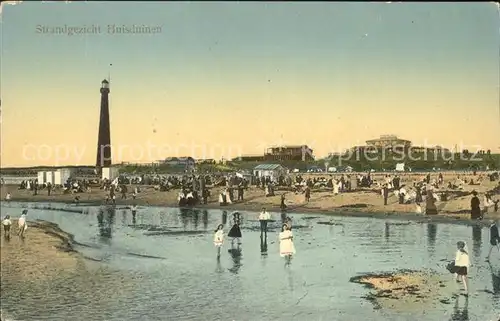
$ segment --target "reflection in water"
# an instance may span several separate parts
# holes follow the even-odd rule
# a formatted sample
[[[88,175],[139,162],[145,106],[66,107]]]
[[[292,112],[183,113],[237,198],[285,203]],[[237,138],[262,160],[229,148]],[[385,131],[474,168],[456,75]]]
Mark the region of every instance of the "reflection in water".
[[[241,265],[242,251],[241,249],[238,245],[236,248],[232,248],[229,250],[228,251],[230,254],[233,262],[233,266],[229,269],[229,271],[235,274],[238,274],[240,267],[241,269],[242,263]]]
[[[132,210],[132,224],[135,225],[136,225],[136,210]]]
[[[168,225],[167,216],[169,214],[164,211],[161,211],[159,214],[159,221],[161,226],[166,226]]]
[[[456,297],[453,313],[451,318],[450,321],[467,321],[469,320],[468,309],[468,297],[465,298],[465,301],[464,306],[460,310],[459,305],[459,296]]]
[[[384,235],[386,240],[389,240],[390,234],[389,223],[387,222],[385,222],[385,230]]]
[[[492,281],[492,283],[493,293],[495,297],[499,297],[500,295],[500,269],[495,270],[489,261],[488,263],[490,270]]]
[[[182,225],[185,230],[187,226],[189,221],[189,211],[191,211],[187,208],[180,208],[180,213]]]
[[[435,246],[437,234],[437,224],[432,223],[428,223],[427,226],[427,233],[428,247],[430,248],[434,248]]]
[[[127,222],[127,210],[123,209],[125,210],[122,210],[122,225],[124,226],[128,225]]]
[[[227,218],[228,214],[227,211],[223,210],[225,211],[222,211],[222,224],[225,225],[227,224]]]
[[[294,291],[293,281],[293,277],[292,270],[290,269],[286,269],[287,277],[289,288],[291,293],[292,292]]]
[[[218,273],[223,273],[224,271],[224,270],[222,266],[220,261],[220,257],[217,257],[216,263],[216,267],[215,272]]]
[[[102,238],[107,239],[111,239],[112,237],[112,228],[114,223],[115,217],[115,207],[113,206],[106,206],[105,208],[101,207],[99,210],[97,217],[98,222],[99,234]]]
[[[204,230],[207,230],[208,226],[208,212],[207,210],[203,210],[202,215],[203,226]]]
[[[480,258],[481,254],[482,234],[482,228],[479,226],[472,226],[472,240],[473,242],[472,247],[473,253],[476,259]]]
[[[193,219],[194,229],[197,230],[198,228],[199,223],[199,219],[200,211],[196,209],[193,209],[192,211]]]
[[[261,233],[260,240],[260,246],[261,256],[267,256],[267,235],[266,233],[264,237]]]

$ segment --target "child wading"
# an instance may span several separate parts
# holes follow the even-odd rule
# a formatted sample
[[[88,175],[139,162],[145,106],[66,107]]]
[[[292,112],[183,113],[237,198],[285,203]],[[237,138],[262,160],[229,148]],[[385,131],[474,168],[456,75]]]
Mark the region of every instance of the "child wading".
[[[24,210],[23,210],[22,214],[18,220],[18,235],[22,237],[24,237],[24,234],[27,228],[26,217],[28,211],[26,209]]]
[[[457,244],[457,250],[456,254],[455,261],[450,264],[447,268],[450,272],[455,274],[456,279],[459,283],[460,279],[463,283],[466,294],[468,297],[468,281],[467,276],[470,265],[470,261],[465,242],[459,241]]]
[[[4,235],[5,239],[10,239],[10,231],[12,223],[12,222],[10,219],[10,215],[6,215],[6,216],[2,222],[3,227],[4,231]]]
[[[222,248],[224,240],[224,236],[223,225],[221,224],[220,223],[215,231],[214,238],[214,244],[217,249],[217,258],[220,258],[221,246]]]
[[[286,258],[286,262],[290,264],[291,258],[296,252],[295,249],[293,242],[293,235],[290,229],[289,228],[288,224],[283,224],[282,227],[282,231],[279,235],[280,245],[280,256]]]

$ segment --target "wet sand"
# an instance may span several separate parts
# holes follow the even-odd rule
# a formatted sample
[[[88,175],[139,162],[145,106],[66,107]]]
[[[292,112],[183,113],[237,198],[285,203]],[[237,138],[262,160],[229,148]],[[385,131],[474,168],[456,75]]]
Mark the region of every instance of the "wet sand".
[[[28,297],[33,298],[51,296],[56,297],[62,302],[71,301],[71,298],[63,294],[68,292],[60,289],[71,289],[70,292],[81,292],[92,293],[92,297],[88,298],[89,303],[96,302],[103,304],[110,302],[116,297],[115,290],[125,280],[130,283],[134,281],[136,277],[118,273],[114,270],[111,282],[108,276],[110,271],[96,263],[86,260],[84,256],[72,249],[73,239],[71,235],[63,231],[55,224],[43,221],[33,222],[28,221],[28,228],[23,239],[17,235],[17,220],[13,220],[10,240],[5,239],[3,228],[0,233],[0,260],[1,280],[0,295],[4,308],[7,304],[22,310],[24,305],[37,306],[38,302],[28,302],[25,298],[29,292]],[[3,317],[9,316],[8,312],[2,311]],[[23,311],[10,311],[17,314]],[[114,283],[115,287],[109,285]]]
[[[420,311],[426,307],[430,307],[447,294],[444,288],[446,287],[445,282],[442,277],[431,271],[399,271],[399,272],[380,274],[369,274],[351,278],[351,282],[365,285],[373,291],[365,297],[365,298],[373,303],[376,309],[391,309],[397,311]]]
[[[26,279],[30,278],[43,279],[50,279],[66,272],[76,270],[83,262],[78,253],[74,251],[71,245],[72,241],[72,236],[64,232],[55,224],[48,222],[28,222],[28,228],[23,239],[17,235],[17,220],[13,220],[10,240],[6,239],[4,234],[3,227],[0,233],[1,239],[0,243],[1,249],[0,263],[2,275],[2,281],[7,277],[14,277],[17,279]]]

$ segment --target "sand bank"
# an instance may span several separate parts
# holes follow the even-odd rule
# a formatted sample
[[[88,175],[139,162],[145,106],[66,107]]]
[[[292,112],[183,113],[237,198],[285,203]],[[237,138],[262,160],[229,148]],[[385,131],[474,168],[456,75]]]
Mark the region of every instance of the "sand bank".
[[[133,288],[133,283],[138,281],[139,276],[111,270],[101,264],[86,260],[84,256],[72,248],[73,236],[63,231],[55,224],[43,221],[29,222],[24,238],[17,236],[17,221],[13,221],[10,240],[5,239],[3,229],[0,233],[0,261],[1,279],[0,296],[2,300],[2,307],[9,311],[2,311],[9,316],[22,319],[29,319],[38,313],[46,313],[42,302],[58,302],[71,304],[73,293],[87,293],[85,301],[80,304],[87,304],[90,310],[93,304],[113,304],[113,300],[119,300],[118,294],[123,294],[123,284],[131,285],[128,289]],[[115,289],[122,289],[118,293]]]
[[[442,300],[441,298],[446,296],[446,284],[442,277],[431,271],[397,271],[399,272],[380,274],[368,274],[351,278],[350,282],[362,284],[373,291],[364,297],[372,302],[376,309],[388,309],[400,311],[420,311]]]

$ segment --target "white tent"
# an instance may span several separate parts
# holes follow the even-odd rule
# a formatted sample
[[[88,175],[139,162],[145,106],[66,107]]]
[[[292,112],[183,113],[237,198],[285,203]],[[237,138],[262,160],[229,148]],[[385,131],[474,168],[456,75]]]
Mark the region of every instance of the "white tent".
[[[405,171],[405,163],[397,163],[396,166],[395,171]]]

